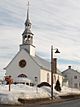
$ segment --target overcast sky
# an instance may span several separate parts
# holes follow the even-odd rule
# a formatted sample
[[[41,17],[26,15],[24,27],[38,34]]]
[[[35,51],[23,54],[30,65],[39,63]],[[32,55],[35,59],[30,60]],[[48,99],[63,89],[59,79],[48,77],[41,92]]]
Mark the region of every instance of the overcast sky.
[[[61,53],[58,55],[57,54],[58,60],[58,68],[62,71],[66,69],[67,69],[68,66],[71,65],[73,69],[76,69],[80,71],[80,28],[80,0],[30,0],[30,19],[32,23],[32,31],[34,34],[34,43],[36,47],[36,53],[40,56],[46,59],[46,60],[50,60],[51,46],[52,44],[54,48],[58,48],[59,49]],[[0,71],[4,70],[3,69],[11,60],[19,50],[19,45],[21,44],[22,40],[22,34],[24,30],[24,23],[26,18],[27,10],[27,0],[0,0]]]

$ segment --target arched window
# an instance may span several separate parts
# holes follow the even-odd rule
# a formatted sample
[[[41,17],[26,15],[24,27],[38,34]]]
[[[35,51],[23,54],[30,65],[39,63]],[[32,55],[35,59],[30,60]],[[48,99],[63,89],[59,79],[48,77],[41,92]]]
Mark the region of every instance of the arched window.
[[[18,77],[23,77],[27,78],[27,75],[23,74],[19,74],[21,75],[18,75]]]
[[[47,73],[47,81],[49,84],[49,80],[50,78],[49,73]]]

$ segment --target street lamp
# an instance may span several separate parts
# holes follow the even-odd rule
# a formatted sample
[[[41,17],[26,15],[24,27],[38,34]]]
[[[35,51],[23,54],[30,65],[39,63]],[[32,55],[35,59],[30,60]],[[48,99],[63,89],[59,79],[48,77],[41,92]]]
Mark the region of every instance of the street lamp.
[[[55,71],[54,72],[55,68],[54,70],[53,60],[54,62],[53,54],[53,50],[57,50],[54,52],[56,53],[60,53],[58,49],[57,48],[53,49],[53,46],[51,46],[51,99],[53,99],[53,74]]]

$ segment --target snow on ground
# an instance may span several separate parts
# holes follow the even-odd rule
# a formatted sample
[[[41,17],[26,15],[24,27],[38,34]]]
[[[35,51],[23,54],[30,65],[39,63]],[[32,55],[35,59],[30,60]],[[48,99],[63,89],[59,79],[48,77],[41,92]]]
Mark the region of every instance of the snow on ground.
[[[48,92],[45,90],[40,88],[34,87],[29,86],[21,84],[17,84],[19,85],[11,85],[11,91],[9,91],[9,86],[7,85],[0,85],[0,103],[3,104],[19,104],[18,99],[18,98],[27,99],[32,99],[36,98],[34,99],[39,98],[46,98],[50,97]]]
[[[63,95],[76,94],[80,94],[80,90],[79,89],[71,88],[64,86],[63,85],[61,92],[60,91],[59,95]]]
[[[16,85],[12,84],[11,87],[11,91],[9,91],[9,86],[7,85],[0,85],[0,104],[20,104],[20,102],[18,102],[19,97],[20,98],[25,99],[29,99],[44,98],[50,98],[51,88],[49,87],[45,87],[45,86],[41,88],[33,87],[27,85],[19,84]],[[54,89],[53,91],[55,98],[60,96],[61,95],[69,94],[72,93],[76,93],[80,94],[80,91],[76,89],[73,89],[63,86],[61,92],[58,92]]]

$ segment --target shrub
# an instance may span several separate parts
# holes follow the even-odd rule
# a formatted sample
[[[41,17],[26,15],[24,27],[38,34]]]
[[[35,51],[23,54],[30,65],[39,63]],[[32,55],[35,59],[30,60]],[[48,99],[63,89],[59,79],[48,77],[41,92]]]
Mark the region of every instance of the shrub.
[[[60,83],[58,79],[56,82],[56,84],[54,88],[58,91],[60,92],[61,90]]]

